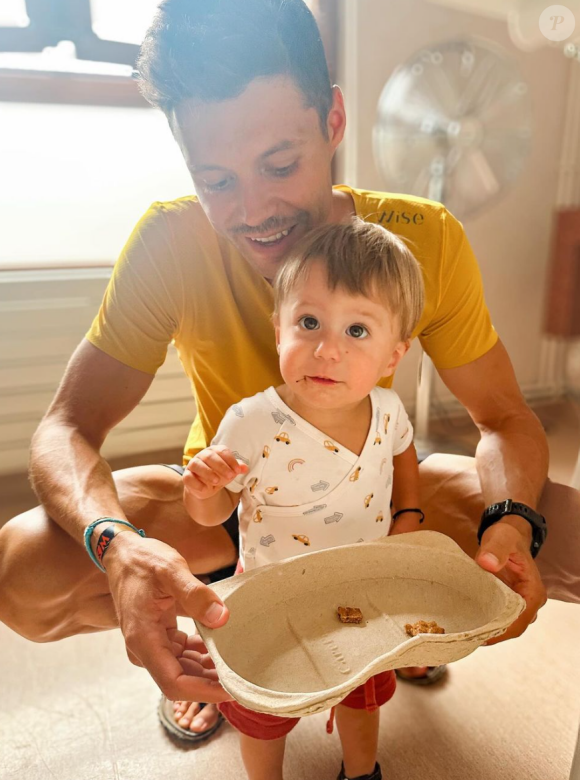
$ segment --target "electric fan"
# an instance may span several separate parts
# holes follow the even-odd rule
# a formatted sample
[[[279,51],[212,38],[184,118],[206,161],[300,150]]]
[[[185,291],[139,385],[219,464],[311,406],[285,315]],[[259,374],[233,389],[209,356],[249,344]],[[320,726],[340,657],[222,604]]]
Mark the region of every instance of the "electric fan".
[[[531,145],[532,113],[529,90],[512,58],[499,45],[477,38],[467,38],[443,42],[422,50],[398,67],[386,84],[380,96],[373,138],[375,160],[389,190],[408,193],[441,202],[460,220],[474,214],[496,200],[517,178],[522,170]],[[418,449],[426,454],[435,450],[457,452],[461,447],[452,443],[428,440],[428,426],[434,368],[427,355],[423,354],[417,396],[415,426]]]

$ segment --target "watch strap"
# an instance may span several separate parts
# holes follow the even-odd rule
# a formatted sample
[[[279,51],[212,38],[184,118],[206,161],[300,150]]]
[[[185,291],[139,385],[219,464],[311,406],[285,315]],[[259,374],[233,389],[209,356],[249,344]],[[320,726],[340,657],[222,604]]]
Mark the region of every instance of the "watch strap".
[[[539,552],[544,541],[547,535],[547,526],[545,518],[540,514],[527,505],[507,498],[505,501],[493,504],[486,508],[483,513],[477,536],[479,545],[481,541],[484,532],[491,526],[507,515],[515,515],[520,516],[527,520],[532,527],[532,534],[531,555],[535,558]]]

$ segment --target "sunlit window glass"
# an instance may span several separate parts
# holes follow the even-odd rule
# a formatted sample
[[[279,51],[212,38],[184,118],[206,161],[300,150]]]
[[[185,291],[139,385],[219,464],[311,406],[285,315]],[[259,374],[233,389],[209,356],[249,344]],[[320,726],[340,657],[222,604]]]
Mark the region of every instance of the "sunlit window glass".
[[[2,0],[0,4],[0,27],[26,27],[29,23],[29,19],[26,10],[25,0]]]
[[[155,110],[78,105],[49,105],[0,102],[0,267],[18,267],[24,265],[110,263],[115,260],[136,222],[154,200],[170,200],[194,193],[191,179],[162,112]]]
[[[162,0],[91,0],[91,11],[94,33],[103,39],[135,44],[141,43],[159,5]]]

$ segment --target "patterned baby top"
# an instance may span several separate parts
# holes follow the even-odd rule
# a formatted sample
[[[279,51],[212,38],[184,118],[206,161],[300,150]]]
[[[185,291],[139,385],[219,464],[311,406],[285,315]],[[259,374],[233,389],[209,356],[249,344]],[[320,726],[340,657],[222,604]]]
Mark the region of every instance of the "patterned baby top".
[[[211,444],[226,445],[239,460],[249,465],[248,472],[235,478],[227,487],[231,492],[241,492],[238,510],[240,521],[240,557],[245,571],[250,569],[307,552],[376,539],[389,533],[391,521],[390,506],[392,487],[393,457],[405,451],[412,441],[413,430],[400,398],[393,390],[376,387],[370,393],[372,416],[367,438],[360,455],[335,442],[288,407],[271,386],[265,391],[243,400],[229,408]]]

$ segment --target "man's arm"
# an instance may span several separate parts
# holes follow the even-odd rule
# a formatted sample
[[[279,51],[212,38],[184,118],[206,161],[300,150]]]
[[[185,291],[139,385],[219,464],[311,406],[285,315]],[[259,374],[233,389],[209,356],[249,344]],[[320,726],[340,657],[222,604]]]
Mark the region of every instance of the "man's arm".
[[[112,516],[125,519],[116,491],[109,466],[100,454],[100,449],[107,435],[139,402],[151,384],[153,376],[127,366],[83,340],[72,356],[55,397],[32,440],[30,462],[30,476],[34,490],[50,516],[71,536],[82,545],[84,528],[93,520],[103,516]]]
[[[55,398],[33,439],[30,469],[34,487],[51,518],[83,546],[84,528],[102,515],[125,519],[113,482],[110,468],[100,455],[100,449],[109,431],[135,407],[151,383],[153,376],[126,366],[84,340],[71,359]],[[189,615],[215,629],[228,620],[228,611],[216,594],[192,576],[186,560],[175,550],[157,539],[143,538],[132,531],[117,534],[109,548],[104,563],[109,586],[130,661],[146,668],[167,697],[174,700],[222,701],[229,698],[217,681],[215,671],[194,671],[176,656],[176,646],[180,644],[187,649],[193,640],[177,629],[177,604],[181,605]],[[99,530],[98,526],[93,535],[93,549]]]
[[[548,446],[544,431],[537,417],[527,405],[518,386],[510,359],[502,343],[498,341],[491,350],[479,359],[459,368],[439,370],[439,374],[446,385],[467,410],[480,431],[481,437],[476,453],[477,468],[486,505],[509,498],[525,503],[535,508],[544,486],[548,470]],[[530,524],[522,518],[513,516],[504,520],[520,530],[531,540]]]
[[[548,465],[548,447],[544,431],[538,419],[527,405],[518,386],[510,359],[500,341],[479,359],[458,368],[438,370],[442,380],[464,406],[479,429],[481,436],[476,453],[476,465],[486,506],[509,498],[529,505],[535,509],[547,477]],[[483,568],[499,574],[526,599],[529,607],[501,639],[519,635],[535,617],[537,611],[546,601],[545,591],[530,553],[531,529],[528,522],[519,516],[512,515],[504,518],[489,528],[483,536],[481,548],[476,560]]]

